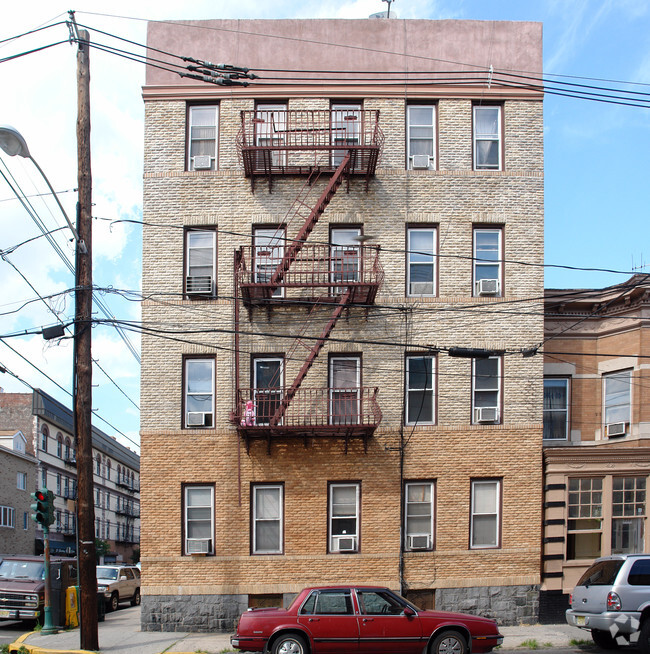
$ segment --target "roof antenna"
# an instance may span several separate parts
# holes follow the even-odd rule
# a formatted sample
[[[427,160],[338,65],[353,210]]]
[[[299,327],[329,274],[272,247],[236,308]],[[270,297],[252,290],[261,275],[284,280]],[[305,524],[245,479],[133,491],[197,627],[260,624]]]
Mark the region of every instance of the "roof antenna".
[[[390,17],[390,13],[391,3],[395,1],[396,0],[382,0],[382,1],[387,3],[388,4],[388,8],[386,18],[389,19]]]

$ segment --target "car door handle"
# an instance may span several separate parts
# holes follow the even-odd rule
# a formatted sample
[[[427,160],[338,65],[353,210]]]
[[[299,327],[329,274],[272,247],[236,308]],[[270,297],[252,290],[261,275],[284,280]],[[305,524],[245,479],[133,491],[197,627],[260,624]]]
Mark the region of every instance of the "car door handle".
[[[363,621],[363,623],[370,622],[374,621],[374,618],[364,618]]]
[[[308,622],[317,622],[321,620],[318,618],[309,618]]]

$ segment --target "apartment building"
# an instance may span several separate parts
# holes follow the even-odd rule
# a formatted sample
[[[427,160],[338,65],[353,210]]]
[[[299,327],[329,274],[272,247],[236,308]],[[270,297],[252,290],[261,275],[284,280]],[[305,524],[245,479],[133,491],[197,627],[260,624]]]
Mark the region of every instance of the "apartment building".
[[[35,545],[35,532],[34,523],[30,518],[31,492],[35,485],[37,460],[27,452],[26,439],[21,430],[1,430],[0,435],[0,488],[0,552],[5,555],[10,554],[33,554]]]
[[[50,550],[53,555],[77,555],[76,517],[77,478],[72,411],[40,389],[36,389],[31,393],[0,393],[0,429],[6,429],[12,424],[21,424],[24,431],[26,452],[32,452],[36,463],[34,472],[27,485],[27,496],[37,488],[47,488],[55,493],[55,521],[50,528]],[[139,556],[139,456],[97,428],[92,428],[96,537],[108,541],[109,551],[105,560],[131,562],[134,555]],[[42,530],[37,526],[31,553],[42,554],[44,548]]]
[[[512,81],[512,70],[542,74],[542,30],[538,23],[406,20],[216,20],[149,24],[148,45],[163,64],[148,68],[144,90],[145,128],[141,441],[143,492],[143,629],[228,630],[246,607],[286,604],[304,585],[358,583],[387,585],[427,608],[470,610],[508,623],[537,619],[540,576],[542,465],[542,362],[534,347],[543,340],[543,98],[537,86]],[[211,84],[175,74],[170,53],[195,58],[193,75],[203,76],[208,61],[227,63],[215,73],[259,75],[245,86]]]
[[[623,283],[602,289],[547,289],[546,308],[544,374],[544,525],[542,591],[540,598],[540,618],[553,622],[568,606],[568,595],[581,575],[595,558],[612,554],[650,551],[650,536],[645,528],[647,513],[646,491],[650,466],[650,368],[647,359],[650,354],[648,319],[650,308],[650,281],[648,275],[636,275]]]

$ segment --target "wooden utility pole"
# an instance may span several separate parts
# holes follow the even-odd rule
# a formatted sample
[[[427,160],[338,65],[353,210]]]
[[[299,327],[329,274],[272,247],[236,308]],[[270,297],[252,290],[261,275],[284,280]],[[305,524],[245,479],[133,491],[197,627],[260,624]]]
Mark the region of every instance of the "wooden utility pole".
[[[90,83],[89,60],[89,33],[84,30],[78,32],[77,75],[78,97],[77,138],[78,162],[78,184],[77,229],[80,241],[77,245],[75,276],[76,285],[75,298],[75,372],[74,405],[78,488],[77,513],[79,581],[80,589],[80,647],[85,650],[99,650],[95,540],[94,521],[92,437],[92,361],[91,357],[92,275],[92,190],[90,136]]]

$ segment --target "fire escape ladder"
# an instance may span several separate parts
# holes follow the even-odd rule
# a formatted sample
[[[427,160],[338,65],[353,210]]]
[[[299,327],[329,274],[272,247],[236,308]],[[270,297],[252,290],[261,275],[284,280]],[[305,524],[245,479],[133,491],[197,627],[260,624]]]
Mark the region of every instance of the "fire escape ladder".
[[[342,183],[344,174],[350,170],[351,155],[348,151],[332,177],[295,238],[291,242],[278,266],[271,277],[269,284],[269,289],[271,296],[278,284],[282,282],[284,275],[296,259],[305,242],[315,226],[318,220],[329,204],[332,198]]]
[[[320,352],[346,306],[347,306],[352,295],[352,290],[348,287],[341,295],[340,299],[330,317],[321,334],[316,341],[290,388],[288,388],[274,415],[270,421],[271,425],[278,425],[282,419],[293,398],[300,387],[307,373]]]

